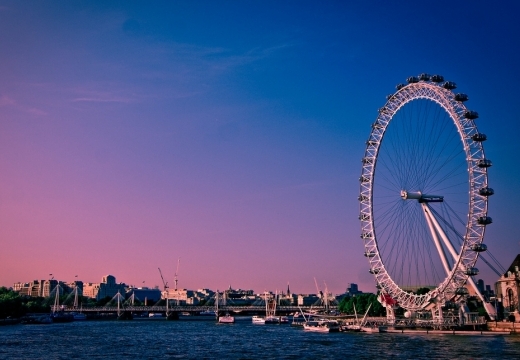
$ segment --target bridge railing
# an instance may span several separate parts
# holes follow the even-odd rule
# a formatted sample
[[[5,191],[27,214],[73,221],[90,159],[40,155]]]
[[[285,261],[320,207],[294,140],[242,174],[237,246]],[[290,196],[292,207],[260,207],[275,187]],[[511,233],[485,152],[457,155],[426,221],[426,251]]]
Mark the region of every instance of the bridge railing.
[[[184,305],[180,306],[174,305],[176,306],[169,306],[169,312],[192,312],[215,311],[215,306],[202,306]],[[265,306],[246,306],[229,305],[225,306],[219,306],[219,311],[240,312],[261,312],[265,311]],[[301,310],[305,312],[316,311],[320,312],[325,310],[325,307],[307,306],[277,306],[277,312],[299,312]],[[136,312],[166,312],[166,306],[125,306],[120,308],[120,310]],[[81,309],[82,312],[113,312],[117,311],[117,305],[112,306],[85,307]],[[78,311],[78,309],[67,308],[65,311],[70,312]],[[329,307],[329,310],[336,311],[338,307]]]

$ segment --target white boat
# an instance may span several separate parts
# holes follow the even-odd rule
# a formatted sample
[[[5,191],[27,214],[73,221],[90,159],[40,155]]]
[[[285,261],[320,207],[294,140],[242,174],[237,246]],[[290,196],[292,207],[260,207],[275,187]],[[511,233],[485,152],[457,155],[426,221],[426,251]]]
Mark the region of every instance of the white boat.
[[[254,315],[252,318],[252,323],[255,324],[265,324],[265,318],[263,317],[259,317],[261,316]]]
[[[323,319],[319,319],[321,320],[314,320],[308,321],[304,323],[303,328],[306,331],[319,332],[321,333],[338,332],[340,328],[339,323],[335,320]]]
[[[154,313],[152,312],[147,315],[151,318],[154,317],[163,317],[163,314],[161,313]]]
[[[369,333],[373,333],[380,332],[380,331],[378,327],[374,327],[362,326],[360,330],[362,332]]]
[[[235,322],[235,318],[228,313],[225,314],[227,315],[218,318],[218,322],[221,323],[233,323]]]
[[[358,318],[355,305],[354,306],[355,317],[356,317],[355,323],[342,326],[341,329],[343,331],[366,332],[368,333],[379,332],[379,329],[374,327],[366,326],[366,317],[371,306],[371,304],[370,304],[364,315],[363,319],[359,322]]]

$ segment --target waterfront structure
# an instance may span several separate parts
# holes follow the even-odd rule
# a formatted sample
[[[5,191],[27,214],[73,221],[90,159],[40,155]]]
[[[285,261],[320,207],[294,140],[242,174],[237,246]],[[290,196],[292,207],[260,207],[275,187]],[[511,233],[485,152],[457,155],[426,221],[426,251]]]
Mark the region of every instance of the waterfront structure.
[[[507,270],[499,279],[495,285],[496,287],[497,298],[501,300],[504,310],[504,318],[517,322],[520,322],[520,254],[518,254]]]

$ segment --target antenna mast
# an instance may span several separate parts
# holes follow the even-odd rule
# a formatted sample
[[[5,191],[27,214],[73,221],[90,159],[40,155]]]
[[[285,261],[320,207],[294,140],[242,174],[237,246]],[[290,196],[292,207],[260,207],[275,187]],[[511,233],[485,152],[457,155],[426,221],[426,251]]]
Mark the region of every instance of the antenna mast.
[[[177,290],[178,280],[178,275],[180,260],[180,256],[178,259],[177,267],[175,275],[175,290]]]

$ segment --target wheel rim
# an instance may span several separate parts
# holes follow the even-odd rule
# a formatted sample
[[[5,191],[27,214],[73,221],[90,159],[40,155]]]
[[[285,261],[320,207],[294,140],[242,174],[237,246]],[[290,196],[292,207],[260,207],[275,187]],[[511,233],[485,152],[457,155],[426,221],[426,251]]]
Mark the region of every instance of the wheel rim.
[[[451,90],[444,88],[443,84],[430,81],[429,76],[426,80],[414,82],[402,87],[388,98],[387,103],[380,110],[369,137],[362,166],[360,199],[360,216],[365,252],[378,286],[398,302],[401,307],[410,310],[422,309],[432,302],[443,302],[454,297],[458,289],[463,286],[468,277],[467,272],[474,267],[478,254],[473,247],[482,243],[485,229],[479,222],[479,218],[487,218],[487,196],[480,195],[480,190],[487,187],[487,168],[478,165],[486,159],[482,143],[476,135],[478,131],[463,102]],[[426,228],[423,211],[418,202],[402,199],[399,192],[404,190],[410,193],[440,191],[446,199],[441,205],[428,203],[428,209],[436,217],[457,251],[457,257],[452,257],[448,271],[442,271],[440,256],[435,253],[433,244]],[[423,296],[410,293],[414,281],[417,286],[431,286],[433,290]]]

